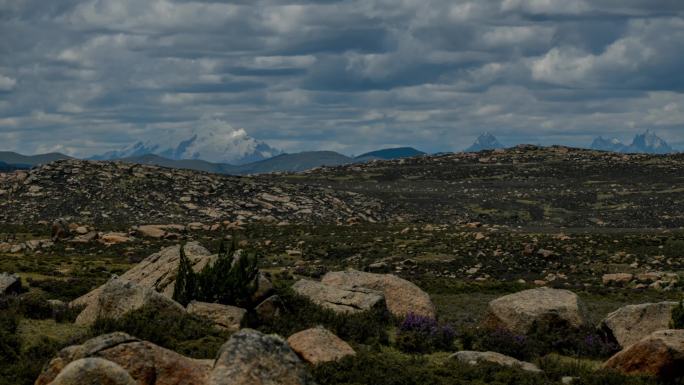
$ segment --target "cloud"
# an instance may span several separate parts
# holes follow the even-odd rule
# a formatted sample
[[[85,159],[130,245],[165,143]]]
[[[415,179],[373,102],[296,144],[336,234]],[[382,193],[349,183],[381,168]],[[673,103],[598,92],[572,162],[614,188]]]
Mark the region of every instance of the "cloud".
[[[16,80],[12,78],[0,74],[0,91],[10,91],[14,88],[16,84]]]
[[[413,145],[428,151],[462,150],[482,131],[492,131],[505,143],[531,142],[585,145],[597,134],[627,136],[650,127],[674,142],[684,142],[682,115],[684,87],[684,3],[680,0],[527,0],[347,0],[257,1],[177,0],[67,0],[46,3],[36,0],[0,1],[0,98],[0,139],[4,148],[28,152],[57,149],[84,156],[121,148],[135,141],[164,136],[172,129],[176,140],[200,128],[222,132],[229,143],[234,131],[208,123],[207,119],[234,127],[244,127],[245,135],[272,143],[289,151],[331,148],[354,154],[386,145]]]

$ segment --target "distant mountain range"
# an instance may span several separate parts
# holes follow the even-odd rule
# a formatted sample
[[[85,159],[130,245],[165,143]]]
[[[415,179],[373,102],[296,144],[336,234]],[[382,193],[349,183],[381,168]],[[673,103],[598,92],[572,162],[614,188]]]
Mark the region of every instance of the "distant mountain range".
[[[591,149],[603,151],[607,151],[627,153],[667,154],[675,152],[675,150],[663,139],[657,136],[655,132],[651,130],[648,130],[641,134],[637,134],[630,145],[626,145],[616,138],[607,139],[602,137],[601,136],[595,139],[591,145]]]
[[[505,148],[497,139],[494,135],[488,132],[485,132],[479,136],[473,144],[464,151],[467,152],[477,152],[485,150],[489,150],[500,149]]]
[[[363,160],[377,160],[375,159],[386,160],[404,158],[426,155],[426,153],[415,149],[410,147],[402,147],[398,148],[384,149],[365,153],[354,158],[358,161]]]
[[[92,156],[89,160],[112,160],[128,158],[134,158],[151,154],[160,156],[167,159],[176,160],[203,160],[209,162],[241,165],[271,158],[283,152],[253,138],[243,129],[235,129],[221,121],[208,121],[200,128],[194,129],[186,136],[179,137],[178,132],[171,132],[167,135],[161,135],[159,139],[152,141],[139,141],[119,150],[107,152],[103,154]]]

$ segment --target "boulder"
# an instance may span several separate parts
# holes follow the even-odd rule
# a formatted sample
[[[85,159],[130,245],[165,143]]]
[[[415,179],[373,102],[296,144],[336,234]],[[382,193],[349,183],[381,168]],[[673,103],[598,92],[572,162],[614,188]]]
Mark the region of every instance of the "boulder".
[[[61,239],[69,238],[71,236],[68,222],[64,219],[61,218],[54,221],[51,228],[51,237],[53,241],[57,241]]]
[[[251,299],[253,303],[258,303],[263,300],[267,298],[273,292],[274,288],[273,284],[271,282],[263,273],[259,273],[258,280],[258,286],[257,290],[253,295]]]
[[[208,382],[208,385],[314,385],[313,381],[308,373],[306,366],[281,337],[274,335],[265,335],[257,331],[249,329],[243,329],[232,336],[220,349]]]
[[[344,357],[356,354],[350,345],[325,328],[319,326],[296,333],[289,337],[287,341],[291,348],[306,361],[314,365],[325,362],[336,361]]]
[[[114,232],[110,233],[105,233],[99,237],[99,242],[100,242],[106,245],[112,245],[130,242],[132,239],[128,235],[124,233],[119,233]]]
[[[634,277],[634,275],[629,273],[616,273],[614,274],[603,274],[602,279],[603,285],[609,286],[610,285],[625,285],[630,283]]]
[[[133,232],[138,236],[143,237],[159,239],[165,237],[167,233],[164,229],[158,226],[152,225],[144,225],[138,226],[133,228]]]
[[[117,319],[132,311],[145,307],[158,309],[160,311],[169,311],[181,314],[185,313],[185,309],[180,304],[150,288],[144,287],[121,278],[115,277],[106,283],[100,290],[95,300],[89,302],[76,319],[75,323],[79,325],[91,325],[99,318],[106,318]]]
[[[490,328],[501,328],[518,333],[525,334],[529,332],[535,322],[544,323],[549,322],[558,323],[556,322],[566,323],[569,328],[578,328],[585,325],[586,319],[584,306],[578,296],[570,291],[542,287],[523,291],[498,298],[490,302],[488,308],[488,313],[485,320],[485,325]]]
[[[265,321],[272,321],[280,315],[284,308],[284,303],[278,295],[274,295],[269,297],[256,306],[254,310],[260,320]]]
[[[599,328],[608,335],[613,337],[623,349],[641,340],[656,331],[669,329],[672,316],[672,309],[677,306],[677,302],[661,302],[659,303],[649,303],[625,306],[611,313],[600,323]]]
[[[460,351],[452,355],[451,357],[461,362],[473,365],[485,362],[510,367],[516,367],[526,371],[538,373],[542,372],[537,366],[531,363],[517,360],[517,359],[495,352]]]
[[[380,291],[384,294],[385,299],[388,310],[394,315],[398,317],[404,317],[410,313],[426,317],[436,318],[436,310],[428,294],[412,283],[408,281],[391,274],[379,274],[362,272],[354,270],[349,271],[331,272],[327,273],[322,279],[322,283],[343,288],[358,287],[362,287]]]
[[[219,328],[230,332],[234,332],[239,330],[243,319],[247,312],[247,310],[238,307],[214,303],[209,303],[193,301],[187,305],[187,312],[210,320]]]
[[[151,288],[172,299],[174,288],[176,275],[180,258],[180,245],[163,248],[160,252],[151,255],[123,274],[120,278],[146,288]],[[203,247],[196,242],[190,242],[185,245],[184,250],[195,271],[199,271],[209,263],[214,261],[216,257]],[[100,287],[71,302],[72,305],[87,305],[94,301],[102,287]]]
[[[362,287],[350,288],[341,288],[315,281],[307,280],[302,279],[293,285],[293,290],[298,294],[307,298],[320,306],[331,309],[339,313],[356,313],[373,309],[378,306],[383,306],[384,298],[382,292]]]
[[[602,367],[615,370],[628,375],[652,375],[664,380],[670,380],[684,375],[684,330],[661,330],[653,333],[634,344],[626,348],[609,359]]]
[[[135,381],[125,369],[113,362],[100,358],[84,358],[69,363],[49,385],[136,385]]]
[[[71,363],[84,358],[98,358],[111,362],[126,371],[134,380],[137,385],[199,385],[206,384],[212,367],[211,361],[192,359],[145,341],[140,340],[127,334],[118,332],[96,337],[80,345],[71,346],[61,350],[55,358],[50,361],[36,381],[34,385],[46,385],[51,384],[64,373],[69,373]]]
[[[20,277],[14,274],[0,273],[0,295],[15,294],[19,293],[22,288]]]

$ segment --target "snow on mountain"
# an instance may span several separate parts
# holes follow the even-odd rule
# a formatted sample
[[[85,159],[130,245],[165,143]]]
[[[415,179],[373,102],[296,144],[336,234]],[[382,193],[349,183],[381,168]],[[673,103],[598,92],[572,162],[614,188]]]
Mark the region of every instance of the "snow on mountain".
[[[226,163],[238,165],[268,159],[283,152],[253,138],[243,128],[237,129],[225,122],[218,120],[202,120],[198,126],[192,129],[170,130],[157,136],[158,139],[137,142],[117,151],[112,151],[91,157],[94,160],[109,160],[133,157],[152,154],[175,160],[196,159],[217,163]]]
[[[655,132],[650,129],[641,134],[637,134],[630,145],[626,145],[617,139],[615,138],[609,140],[600,136],[594,140],[591,146],[591,149],[603,151],[609,151],[627,153],[637,153],[662,154],[673,153],[674,149],[663,139],[658,136]]]
[[[504,148],[504,147],[497,139],[494,135],[488,132],[485,132],[479,136],[473,144],[464,151],[469,152],[478,152],[484,150],[490,150]]]
[[[623,151],[626,146],[617,138],[607,139],[599,135],[591,144],[590,148],[594,150],[605,151],[619,152]]]

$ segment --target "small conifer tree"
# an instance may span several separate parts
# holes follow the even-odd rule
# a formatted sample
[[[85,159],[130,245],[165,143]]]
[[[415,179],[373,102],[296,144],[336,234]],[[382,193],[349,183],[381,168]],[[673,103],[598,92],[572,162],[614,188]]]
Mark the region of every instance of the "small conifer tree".
[[[254,254],[250,254],[237,250],[235,236],[230,248],[226,249],[225,245],[222,241],[217,259],[213,264],[208,264],[198,273],[194,272],[192,265],[182,249],[173,298],[181,304],[186,305],[193,300],[205,302],[247,307],[251,305],[251,298],[258,289],[258,257]]]

